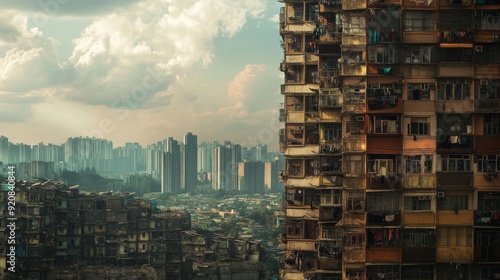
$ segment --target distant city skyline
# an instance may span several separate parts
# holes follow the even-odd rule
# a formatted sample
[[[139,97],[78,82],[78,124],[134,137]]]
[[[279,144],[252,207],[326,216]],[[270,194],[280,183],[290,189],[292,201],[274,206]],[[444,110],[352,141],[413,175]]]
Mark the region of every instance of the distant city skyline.
[[[28,145],[32,147],[36,146],[40,144],[47,145],[60,145],[65,144],[68,139],[77,138],[93,138],[105,140],[110,142],[113,144],[113,148],[122,148],[129,144],[138,144],[142,147],[145,148],[149,145],[155,144],[171,138],[183,143],[184,134],[179,137],[169,136],[165,136],[165,137],[149,143],[142,143],[138,141],[127,141],[122,144],[124,145],[116,145],[116,143],[110,139],[94,137],[82,136],[84,135],[68,137],[63,141],[59,143],[42,141],[20,142],[16,142],[11,139],[8,135],[0,134],[0,138],[3,137],[7,138],[10,143],[14,144],[19,145],[19,144]],[[268,148],[274,146],[278,143],[279,139],[273,139],[272,143],[260,143],[255,141],[253,137],[249,140],[242,143],[237,142],[230,139],[217,139],[213,140],[200,138],[196,132],[191,132],[197,136],[198,136],[198,145],[204,142],[209,143],[219,143],[223,144],[225,142],[236,143],[240,145],[245,148],[250,148],[258,146],[266,146],[265,152],[273,152],[277,153],[279,152],[277,147],[273,148]]]
[[[200,139],[219,140],[230,139],[235,142],[262,143],[277,147],[279,123],[277,119],[283,74],[276,71],[281,60],[281,46],[277,39],[280,3],[275,1],[251,0],[241,2],[200,0],[171,1],[163,0],[93,1],[91,7],[84,6],[78,1],[3,1],[0,5],[1,12],[0,21],[0,132],[7,135],[12,142],[34,145],[38,143],[62,143],[69,137],[87,136],[111,140],[119,147],[128,142],[137,142],[145,145],[170,136],[180,140],[186,131],[195,131]]]

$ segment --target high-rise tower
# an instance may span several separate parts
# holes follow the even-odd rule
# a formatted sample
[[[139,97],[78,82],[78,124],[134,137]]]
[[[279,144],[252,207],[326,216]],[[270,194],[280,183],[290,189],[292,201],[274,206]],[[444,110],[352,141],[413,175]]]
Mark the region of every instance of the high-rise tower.
[[[191,191],[195,189],[197,185],[197,136],[192,134],[193,133],[189,132],[184,136],[184,149],[183,172],[184,180],[182,180],[184,184],[183,189],[187,192]]]
[[[490,251],[499,249],[493,239],[500,236],[495,216],[500,219],[500,147],[496,144],[500,138],[500,4],[498,0],[425,0],[355,0],[344,2],[332,0],[309,1],[284,0],[280,15],[280,33],[283,40],[284,60],[280,68],[285,74],[285,83],[281,88],[285,100],[279,114],[286,127],[280,132],[281,148],[287,160],[281,179],[285,182],[285,261],[281,276],[286,279],[424,279],[495,279],[500,273],[500,257]]]

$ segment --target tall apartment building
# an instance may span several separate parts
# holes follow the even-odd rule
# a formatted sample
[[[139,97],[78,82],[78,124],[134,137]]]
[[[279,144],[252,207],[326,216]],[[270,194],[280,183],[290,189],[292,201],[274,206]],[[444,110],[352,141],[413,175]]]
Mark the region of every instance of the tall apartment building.
[[[289,279],[500,279],[500,190],[500,146],[495,144],[500,138],[500,2],[495,0],[353,0],[346,2],[323,0],[281,0],[284,4],[280,13],[280,34],[283,40],[284,60],[280,67],[285,74],[285,83],[280,87],[285,100],[279,114],[286,127],[280,132],[280,147],[286,158],[286,166],[280,176],[285,183],[284,213],[286,222],[284,263],[281,277]]]
[[[184,144],[183,169],[182,173],[184,178],[180,180],[182,184],[182,188],[187,192],[194,190],[197,186],[197,148],[198,150],[197,143],[197,135],[193,135],[190,131],[184,137]]]

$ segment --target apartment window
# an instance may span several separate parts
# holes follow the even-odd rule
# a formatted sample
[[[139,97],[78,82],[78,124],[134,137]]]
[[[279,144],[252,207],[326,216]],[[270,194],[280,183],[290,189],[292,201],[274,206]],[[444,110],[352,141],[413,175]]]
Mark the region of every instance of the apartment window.
[[[445,192],[444,197],[439,197],[438,200],[438,210],[456,210],[454,211],[463,210],[468,210],[469,208],[469,196],[467,195],[455,195],[446,193]]]
[[[477,172],[480,173],[496,172],[500,172],[500,155],[479,155],[478,157]]]
[[[478,210],[489,211],[499,211],[500,209],[500,192],[479,192],[478,195]]]
[[[346,155],[345,158],[345,172],[348,173],[363,173],[364,171],[364,159],[362,155]]]
[[[479,30],[500,30],[500,12],[498,11],[476,11],[476,28]]]
[[[442,154],[441,157],[441,162],[442,166],[441,171],[444,172],[471,172],[471,157],[470,155],[462,154]]]
[[[370,46],[369,49],[369,63],[378,64],[388,64],[399,63],[399,53],[398,48],[394,47],[396,46],[390,46],[379,45],[375,46]]]
[[[391,134],[401,133],[400,132],[400,116],[394,115],[393,116],[389,115],[376,115],[370,117],[370,133]]]
[[[430,89],[434,89],[434,84],[424,83],[416,83],[414,84],[407,84],[408,101],[409,100],[430,100]]]
[[[434,21],[433,16],[434,18],[433,12],[429,11],[406,11],[405,14],[404,31],[434,31]]]
[[[404,265],[406,266],[402,266],[401,271],[402,280],[412,280],[416,279],[423,280],[433,280],[434,278],[434,266],[432,265]]]
[[[364,234],[348,234],[344,236],[345,246],[360,247],[364,247],[365,245],[365,241]]]
[[[342,201],[342,191],[337,189],[332,189],[330,190],[323,190],[321,194],[321,204],[324,205],[341,205]]]
[[[365,15],[366,14],[362,13],[347,12],[343,14],[342,21],[342,26],[343,30],[342,31],[343,35],[365,35]]]
[[[304,80],[302,80],[302,74],[303,70],[302,66],[296,65],[292,65],[294,66],[287,66],[285,72],[285,81],[288,83],[299,83]]]
[[[488,80],[487,79],[488,83],[487,85],[483,85],[476,88],[476,99],[483,100],[500,100],[500,81],[498,80]],[[489,55],[491,58],[491,53]],[[499,51],[500,53],[500,48]],[[477,60],[477,55],[476,58]]]
[[[299,112],[304,111],[303,101],[303,97],[301,96],[287,96],[286,99],[286,108],[288,112]]]
[[[409,122],[408,125],[408,135],[429,135],[430,133],[430,119],[427,117],[411,117]]]
[[[404,247],[433,247],[436,245],[435,242],[435,232],[436,231],[428,229],[430,230],[417,230],[405,231],[403,237],[403,243]]]
[[[476,231],[474,235],[474,244],[475,246],[484,247],[500,247],[500,231],[496,230],[494,231]]]
[[[342,100],[340,96],[339,95],[327,94],[321,94],[319,99],[320,105],[321,106],[324,108],[338,107],[338,106],[342,105]]]
[[[363,198],[353,197],[348,197],[347,200],[347,210],[351,211],[356,210],[363,210],[364,208],[364,200]]]
[[[404,63],[409,64],[418,64],[435,63],[435,47],[433,46],[418,46],[412,45],[410,46],[405,46],[403,47],[403,51]]]
[[[365,101],[365,90],[363,85],[363,88],[359,88],[353,87],[352,86],[343,91],[345,92],[344,97],[344,104],[363,104]]]
[[[328,141],[332,141],[341,139],[342,137],[341,128],[342,130],[342,125],[340,124],[325,124],[324,127],[324,140]]]
[[[332,226],[322,226],[322,232],[321,237],[324,239],[329,239],[342,240],[342,234],[341,229],[340,227]]]
[[[402,85],[393,83],[372,83],[368,85],[368,89],[367,98],[377,98],[384,102],[383,107],[391,107],[389,103],[394,102],[396,97],[402,97]]]
[[[367,203],[366,207],[367,211],[372,212],[392,212],[400,210],[400,195],[382,195],[369,193],[367,196]]]
[[[472,62],[473,49],[471,48],[440,48],[438,58],[439,58],[439,62]]]
[[[300,159],[288,159],[287,162],[288,167],[287,170],[287,175],[292,177],[299,176],[302,174],[302,160]]]
[[[472,228],[438,228],[438,246],[471,246],[472,240]]]
[[[367,238],[368,246],[385,247],[400,247],[401,245],[400,233],[400,229],[396,229],[392,228],[389,229],[385,228],[375,228],[377,229],[371,228],[373,229],[367,229]]]
[[[289,20],[303,20],[304,14],[304,9],[302,4],[291,5],[287,6],[288,10],[289,18]]]
[[[398,162],[394,159],[372,159],[370,155],[367,163],[368,173],[378,173],[383,175],[384,177],[388,173],[393,173],[397,172],[397,168],[396,163]]]
[[[302,189],[287,189],[286,192],[286,199],[289,205],[304,205],[304,190]]]
[[[470,114],[437,114],[438,130],[438,136],[441,136],[442,134],[451,135],[457,135],[468,134],[472,133],[472,115]],[[462,141],[455,137],[456,138],[450,139],[451,144],[460,144],[463,146],[467,146],[466,143],[459,143],[456,141]]]
[[[427,173],[432,173],[432,156],[430,155],[419,155],[415,156],[405,156],[406,173],[412,174]]]
[[[448,11],[438,11],[438,19],[437,26],[438,30],[453,30],[455,31],[470,30],[474,28],[474,19],[473,15],[471,11],[450,10]]]
[[[486,114],[484,116],[484,135],[496,135],[500,134],[500,115]]]
[[[285,36],[285,44],[287,52],[291,53],[296,52],[302,52],[302,36]]]
[[[404,199],[404,209],[408,211],[426,211],[431,210],[431,206],[432,196],[428,195],[417,195],[413,196],[405,196]]]
[[[500,62],[500,46],[499,44],[489,45],[491,44],[487,44],[485,45],[476,45],[475,59],[475,63],[480,64],[499,64]],[[491,82],[495,83],[495,81],[488,80]],[[498,83],[497,81],[496,86],[498,89]]]

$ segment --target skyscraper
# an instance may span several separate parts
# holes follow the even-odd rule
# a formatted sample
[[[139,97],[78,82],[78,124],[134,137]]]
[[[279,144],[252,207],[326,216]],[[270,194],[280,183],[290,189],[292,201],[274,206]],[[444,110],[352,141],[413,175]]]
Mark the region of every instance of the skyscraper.
[[[7,137],[3,136],[0,136],[0,162],[7,164],[9,163],[9,145],[10,143]]]
[[[164,140],[165,150],[162,154],[161,181],[161,186],[162,192],[173,192],[178,193],[181,189],[181,157],[180,146],[177,140],[175,140],[171,137],[167,138],[169,139]]]
[[[193,190],[197,187],[197,136],[192,134],[193,133],[189,132],[184,136],[184,148],[183,173],[182,171],[184,177],[183,188],[185,192],[189,192]]]

